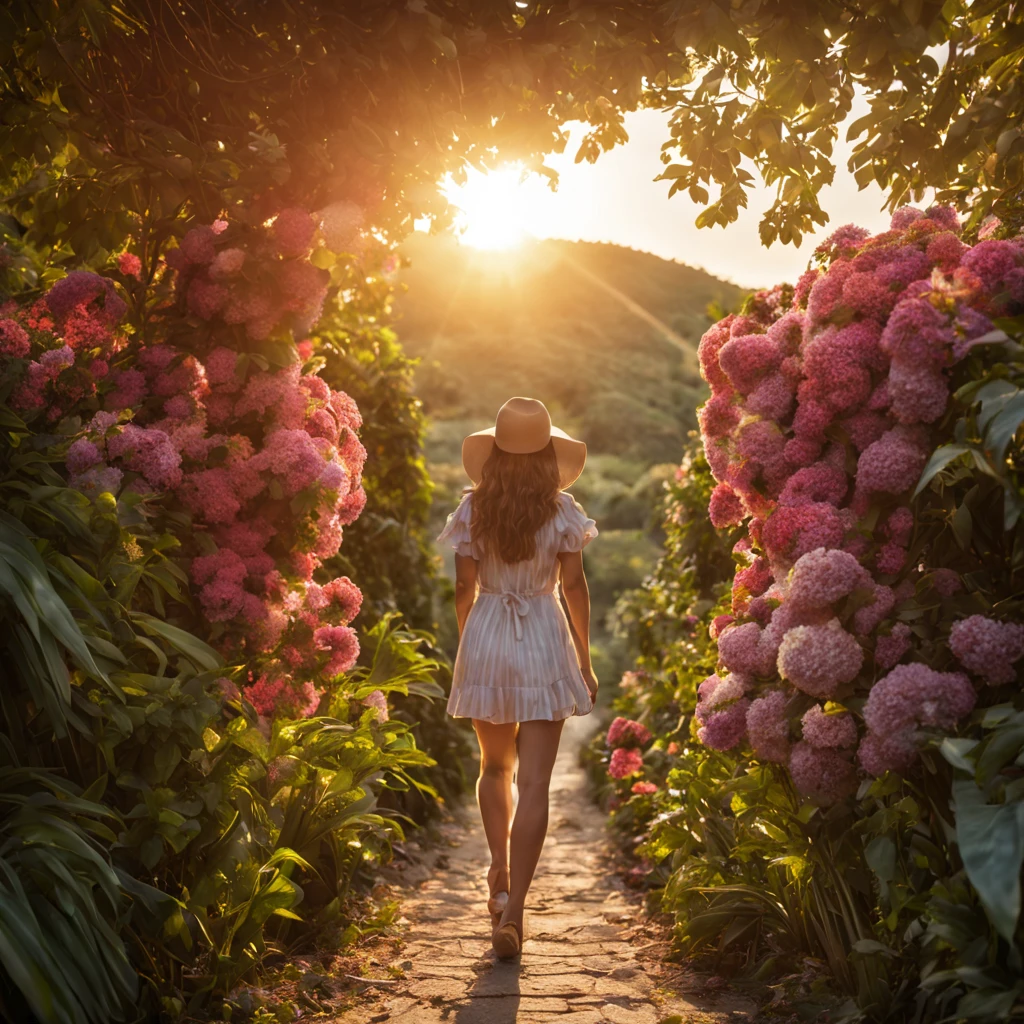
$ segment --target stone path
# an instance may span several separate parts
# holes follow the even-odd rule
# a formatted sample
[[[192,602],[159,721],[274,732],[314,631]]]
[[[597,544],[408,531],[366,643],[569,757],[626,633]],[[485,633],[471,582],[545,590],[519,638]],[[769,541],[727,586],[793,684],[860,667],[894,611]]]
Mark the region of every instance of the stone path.
[[[405,976],[386,986],[387,997],[371,999],[337,1019],[337,1024],[436,1024],[721,1024],[753,1021],[752,1006],[727,993],[696,1001],[658,989],[660,964],[642,960],[626,929],[643,915],[636,898],[604,866],[604,817],[590,800],[576,754],[593,726],[585,719],[569,719],[553,777],[549,834],[528,902],[527,941],[519,961],[499,962],[491,951],[485,872],[490,858],[475,806],[470,802],[449,835],[453,847],[439,856],[421,884],[404,895],[403,907],[409,922],[403,953],[393,965]]]

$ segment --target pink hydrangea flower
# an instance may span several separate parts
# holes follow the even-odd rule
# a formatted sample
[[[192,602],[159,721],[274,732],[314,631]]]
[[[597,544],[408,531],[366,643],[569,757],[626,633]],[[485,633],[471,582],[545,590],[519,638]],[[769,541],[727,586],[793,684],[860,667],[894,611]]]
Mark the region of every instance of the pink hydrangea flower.
[[[354,202],[344,200],[327,205],[320,213],[320,229],[328,248],[335,252],[345,252],[353,245],[365,220],[364,210]]]
[[[782,565],[792,564],[802,555],[817,548],[839,548],[850,526],[848,518],[832,505],[826,502],[816,502],[799,506],[779,506],[766,520],[763,533],[764,546],[772,562]]]
[[[756,756],[764,760],[780,763],[787,763],[790,749],[789,734],[789,724],[786,708],[788,700],[787,696],[782,690],[775,690],[752,701],[746,713],[746,730],[750,744]]]
[[[746,734],[746,716],[750,701],[745,698],[741,698],[722,710],[709,715],[704,725],[698,729],[698,739],[706,746],[712,749],[723,751],[732,749],[740,743]]]
[[[137,279],[141,279],[142,264],[140,258],[135,254],[128,252],[122,252],[117,257],[118,267],[121,273],[127,276]]]
[[[364,697],[362,703],[368,707],[375,708],[377,715],[377,720],[381,722],[387,722],[389,719],[389,711],[386,697],[382,690],[376,689]]]
[[[103,461],[103,455],[98,446],[90,440],[81,437],[70,445],[66,457],[66,464],[69,472],[75,475],[83,473],[91,467]]]
[[[905,427],[897,427],[885,434],[862,452],[858,461],[857,488],[864,492],[882,492],[901,495],[916,484],[928,455],[927,445],[917,433]]]
[[[723,630],[718,637],[718,646],[720,661],[732,672],[747,676],[765,676],[771,673],[775,660],[775,653],[770,644],[765,642],[762,630],[756,622],[746,622]]]
[[[28,356],[30,349],[29,335],[19,323],[9,318],[0,318],[0,354],[13,358],[24,358]]]
[[[932,571],[931,576],[931,585],[942,598],[948,598],[959,592],[963,588],[959,574],[950,568],[940,568]]]
[[[274,222],[273,231],[281,254],[287,256],[303,256],[309,251],[316,228],[316,224],[308,212],[300,208],[289,208],[280,212]]]
[[[975,692],[967,677],[960,673],[940,673],[919,662],[895,667],[872,687],[863,710],[864,720],[870,732],[885,735],[918,725],[949,728],[973,709],[976,698]]]
[[[863,738],[858,749],[858,759],[865,771],[874,776],[880,776],[889,771],[904,773],[911,768],[917,757],[917,747],[913,729],[904,729],[885,736],[869,732]]]
[[[1012,682],[1016,677],[1016,672],[1012,665],[1024,655],[1024,624],[998,621],[978,614],[955,622],[951,629],[949,640],[950,649],[965,668],[985,679],[989,684],[996,685]]]
[[[109,459],[121,459],[127,468],[140,472],[147,482],[159,489],[175,488],[180,484],[182,476],[180,468],[181,457],[168,435],[162,430],[140,427],[130,423],[124,426],[120,434],[110,437],[107,442],[107,450]]]
[[[888,636],[878,636],[876,639],[874,656],[876,665],[881,669],[886,670],[895,666],[910,648],[912,631],[908,624],[902,623],[896,623]]]
[[[793,746],[788,766],[797,791],[815,803],[823,805],[831,805],[852,795],[856,788],[856,774],[853,764],[837,750],[827,747],[816,747],[802,740]]]
[[[863,660],[863,651],[854,637],[844,630],[836,618],[823,625],[797,626],[786,633],[780,645],[777,659],[780,676],[811,696],[818,698],[835,698],[843,685],[852,681],[859,673]]]
[[[211,277],[218,280],[234,276],[242,269],[246,259],[244,250],[232,247],[224,249],[218,252],[211,264],[209,272]]]
[[[658,791],[658,786],[653,782],[641,780],[633,784],[631,788],[631,793],[639,795],[651,795]]]
[[[347,623],[351,622],[359,613],[363,598],[361,591],[348,577],[339,577],[326,584],[323,588],[324,595],[339,608],[341,618]]]
[[[857,744],[857,728],[853,718],[848,712],[828,713],[817,703],[805,713],[801,720],[803,740],[812,746],[820,748],[851,748]]]
[[[349,671],[355,664],[359,654],[359,644],[355,630],[347,626],[324,626],[314,630],[313,639],[318,649],[330,653],[325,669],[326,676],[335,676]]]
[[[196,277],[189,284],[186,295],[188,310],[203,319],[210,320],[224,308],[229,296],[227,289],[218,284]]]
[[[640,752],[634,749],[619,747],[612,751],[608,769],[610,777],[617,779],[624,779],[642,770],[643,762]]]
[[[74,270],[51,287],[45,297],[45,302],[58,324],[62,326],[70,315],[100,299],[104,300],[100,311],[109,325],[120,321],[127,310],[127,305],[117,292],[112,281],[90,271]]]
[[[106,395],[105,403],[108,410],[114,412],[123,409],[136,407],[141,404],[148,392],[145,375],[138,369],[125,369],[115,373],[112,378],[114,385],[114,389]]]
[[[788,600],[795,605],[810,608],[824,608],[847,596],[857,589],[870,586],[870,576],[854,556],[842,550],[820,547],[802,555],[796,562],[789,577]]]
[[[719,361],[720,349],[730,340],[730,326],[736,318],[731,314],[711,327],[702,337],[698,347],[698,357],[702,375],[711,387],[713,395],[716,391],[732,391],[732,386],[729,378],[721,367]]]
[[[179,245],[180,254],[189,264],[206,264],[212,262],[216,254],[215,241],[216,233],[211,226],[198,226],[188,231],[182,239]]]
[[[608,729],[606,737],[606,741],[609,747],[625,747],[642,746],[651,740],[651,734],[647,728],[638,722],[619,716],[613,720]]]
[[[746,517],[746,511],[740,498],[727,483],[719,483],[712,492],[709,504],[709,516],[713,526],[719,529],[737,525]]]

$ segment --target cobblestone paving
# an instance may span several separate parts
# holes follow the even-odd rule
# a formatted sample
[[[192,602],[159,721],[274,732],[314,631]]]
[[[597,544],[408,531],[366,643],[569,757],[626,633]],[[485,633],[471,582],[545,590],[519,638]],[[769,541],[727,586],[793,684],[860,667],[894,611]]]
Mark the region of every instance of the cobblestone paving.
[[[577,763],[577,752],[591,725],[586,720],[570,719],[564,734],[552,784],[552,804],[548,838],[528,901],[527,937],[521,957],[513,962],[498,961],[491,950],[485,872],[490,859],[474,805],[469,804],[448,832],[451,849],[437,860],[421,884],[404,895],[404,912],[409,921],[405,949],[393,966],[400,966],[405,976],[387,989],[388,995],[338,1017],[337,1024],[436,1024],[669,1024],[749,1024],[754,1018],[752,1007],[728,992],[700,1001],[659,990],[658,964],[641,960],[625,926],[636,923],[641,912],[636,902],[604,865],[603,815],[589,799],[584,775]]]

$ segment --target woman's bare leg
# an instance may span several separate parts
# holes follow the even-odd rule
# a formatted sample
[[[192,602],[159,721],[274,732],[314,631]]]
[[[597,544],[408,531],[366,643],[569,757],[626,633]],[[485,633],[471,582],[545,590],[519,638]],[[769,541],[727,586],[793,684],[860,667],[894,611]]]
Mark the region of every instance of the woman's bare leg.
[[[518,741],[519,766],[517,775],[518,801],[511,832],[510,855],[512,872],[509,900],[500,924],[514,923],[522,933],[524,905],[545,840],[548,821],[548,795],[550,779],[564,722],[539,720],[520,723]]]
[[[477,800],[491,856],[491,866],[488,872],[488,885],[492,893],[509,890],[509,840],[513,811],[512,783],[516,756],[516,724],[495,724],[475,719],[473,723],[480,749],[480,773],[477,784]]]

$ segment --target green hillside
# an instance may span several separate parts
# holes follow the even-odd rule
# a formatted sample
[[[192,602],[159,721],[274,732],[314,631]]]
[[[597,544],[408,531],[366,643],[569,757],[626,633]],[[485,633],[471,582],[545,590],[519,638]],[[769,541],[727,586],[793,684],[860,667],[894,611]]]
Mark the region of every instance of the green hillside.
[[[511,252],[485,252],[462,246],[452,237],[417,234],[405,245],[396,325],[406,352],[421,359],[416,387],[431,421],[427,454],[435,484],[434,525],[438,530],[467,482],[460,465],[461,441],[468,432],[490,425],[499,406],[513,394],[543,399],[557,424],[589,443],[588,468],[572,490],[599,524],[603,536],[588,552],[587,565],[594,606],[599,671],[609,679],[620,669],[616,643],[600,628],[618,593],[638,584],[657,558],[659,540],[652,515],[664,478],[677,466],[683,439],[695,426],[695,409],[704,398],[695,355],[697,342],[710,321],[707,307],[735,308],[745,292],[697,269],[615,245],[547,240],[534,242]],[[446,622],[447,645],[454,646],[453,623]]]
[[[398,300],[398,329],[407,352],[423,359],[418,391],[430,414],[440,420],[468,419],[486,426],[499,405],[513,393],[541,397],[566,428],[577,431],[595,451],[624,455],[649,464],[677,459],[680,437],[694,425],[693,406],[702,386],[696,369],[695,346],[707,324],[709,303],[732,307],[743,293],[704,272],[645,253],[605,244],[541,240],[509,253],[484,252],[461,246],[452,238],[415,235],[404,249],[411,265],[401,274],[408,291]]]

